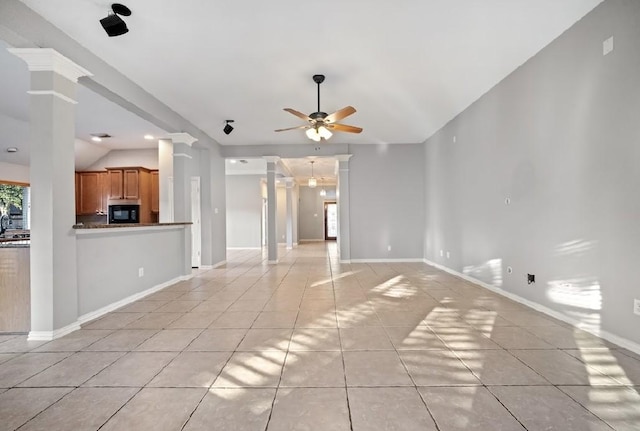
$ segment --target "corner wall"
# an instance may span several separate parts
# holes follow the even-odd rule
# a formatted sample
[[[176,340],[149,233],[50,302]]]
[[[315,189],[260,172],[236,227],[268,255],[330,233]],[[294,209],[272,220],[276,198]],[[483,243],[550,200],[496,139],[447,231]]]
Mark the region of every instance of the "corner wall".
[[[607,0],[482,97],[425,143],[425,258],[553,310],[593,330],[601,330],[640,344],[640,317],[633,314],[633,298],[640,298],[634,272],[640,259],[640,172],[638,168],[640,132],[640,51],[636,48],[640,35],[640,1]],[[603,57],[603,41],[614,35],[614,51]],[[536,284],[527,284],[527,273],[536,274]]]
[[[262,191],[261,184],[262,175],[226,175],[226,242],[228,248],[261,248]]]

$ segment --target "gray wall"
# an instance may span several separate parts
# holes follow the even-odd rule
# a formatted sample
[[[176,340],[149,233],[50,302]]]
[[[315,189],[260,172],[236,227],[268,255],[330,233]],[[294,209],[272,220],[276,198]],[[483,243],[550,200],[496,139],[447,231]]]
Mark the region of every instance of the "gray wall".
[[[286,192],[286,188],[283,184],[282,186],[278,185],[277,188],[277,215],[276,227],[277,237],[278,243],[282,244],[286,243],[286,221],[287,209]]]
[[[227,246],[226,231],[227,220],[226,217],[226,187],[225,164],[224,160],[217,150],[211,150],[210,165],[210,189],[213,212],[211,219],[210,235],[211,239],[211,263],[214,265],[226,260],[226,250]]]
[[[236,248],[252,248],[261,247],[261,218],[262,210],[261,179],[264,177],[260,175],[226,175],[226,229],[227,247]]]
[[[304,186],[299,186],[299,215],[298,219],[299,237],[300,241],[309,240],[324,240],[324,201],[336,201],[336,197],[335,186],[325,187],[327,191],[327,197],[322,197],[319,195],[321,187],[311,188]]]
[[[395,145],[350,145],[351,158],[349,164],[350,198],[350,225],[351,259],[422,259],[423,253],[424,209],[424,144],[411,145],[393,144]]]
[[[601,329],[638,343],[640,318],[632,313],[633,299],[640,296],[635,280],[635,270],[640,259],[639,199],[640,174],[638,168],[638,119],[640,114],[640,51],[637,47],[640,36],[640,1],[609,0],[602,4],[476,102],[426,142],[426,179],[425,258],[474,277],[556,311],[594,329]],[[613,34],[615,50],[603,57],[602,42]],[[536,284],[527,285],[526,273],[536,274]],[[506,272],[507,266],[513,267],[513,275]]]
[[[77,234],[76,243],[77,252],[78,312],[81,316],[181,276],[184,265],[184,236],[189,226],[161,230],[133,229],[117,232],[112,229],[105,233],[90,233]],[[144,277],[137,276],[139,267],[144,267]]]

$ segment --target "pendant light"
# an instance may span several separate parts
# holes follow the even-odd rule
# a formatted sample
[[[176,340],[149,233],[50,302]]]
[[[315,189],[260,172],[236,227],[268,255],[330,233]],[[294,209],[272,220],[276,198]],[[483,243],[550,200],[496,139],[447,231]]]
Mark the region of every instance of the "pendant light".
[[[325,197],[327,194],[327,193],[323,185],[323,178],[322,176],[320,182],[321,188],[320,193],[319,193],[321,197]]]
[[[315,188],[317,184],[317,180],[315,178],[313,173],[313,169],[314,161],[311,161],[311,177],[308,181],[308,187],[311,188]]]

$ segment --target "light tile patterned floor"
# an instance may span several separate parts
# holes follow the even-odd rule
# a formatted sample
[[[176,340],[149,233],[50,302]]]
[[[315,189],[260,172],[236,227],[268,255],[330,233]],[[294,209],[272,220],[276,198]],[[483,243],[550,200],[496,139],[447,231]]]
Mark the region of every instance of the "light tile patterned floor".
[[[230,251],[226,267],[198,272],[193,279],[172,286],[85,325],[83,329],[49,343],[27,341],[25,336],[0,335],[0,430],[271,430],[443,430],[544,430],[579,431],[640,429],[640,356],[424,264],[338,264],[333,243],[302,245],[290,252],[282,251],[279,265],[267,265],[261,251]]]

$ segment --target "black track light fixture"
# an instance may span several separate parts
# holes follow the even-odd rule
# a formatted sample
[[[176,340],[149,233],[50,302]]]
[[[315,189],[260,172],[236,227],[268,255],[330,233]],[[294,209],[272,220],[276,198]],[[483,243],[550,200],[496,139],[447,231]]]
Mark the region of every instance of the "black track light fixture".
[[[126,16],[131,16],[131,10],[127,7],[119,3],[115,3],[111,5],[112,12],[106,17],[100,20],[102,26],[110,38],[111,37],[123,35],[129,31],[126,24],[119,15]]]
[[[235,121],[233,120],[225,120],[226,125],[224,126],[223,130],[226,135],[228,135],[235,129],[228,123],[232,123]]]

